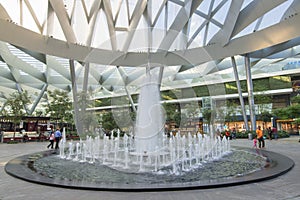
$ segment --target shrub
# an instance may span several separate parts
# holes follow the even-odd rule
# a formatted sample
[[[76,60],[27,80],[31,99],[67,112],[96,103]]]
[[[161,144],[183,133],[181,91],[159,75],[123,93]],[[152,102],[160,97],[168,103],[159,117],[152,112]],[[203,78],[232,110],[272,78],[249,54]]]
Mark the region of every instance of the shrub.
[[[251,133],[252,135],[252,139],[256,134],[256,132],[254,131],[246,131],[244,132],[237,132],[236,137],[239,138],[247,138],[248,140],[248,134]],[[278,138],[285,138],[290,137],[289,133],[288,133],[285,131],[281,131],[283,130],[279,131],[278,132]],[[266,132],[265,135],[267,135]],[[273,137],[274,139],[274,134]]]
[[[247,140],[249,136],[248,135],[249,133],[252,134],[252,139],[255,134],[256,134],[255,131],[246,131],[244,132],[237,132],[236,137],[239,138],[247,138]]]
[[[8,141],[7,144],[15,144],[19,143],[19,142],[15,140],[10,140],[12,141]]]
[[[288,133],[285,131],[281,131],[283,130],[279,131],[278,132],[278,138],[285,138],[290,137],[289,133]],[[273,135],[273,137],[274,137],[274,136]]]

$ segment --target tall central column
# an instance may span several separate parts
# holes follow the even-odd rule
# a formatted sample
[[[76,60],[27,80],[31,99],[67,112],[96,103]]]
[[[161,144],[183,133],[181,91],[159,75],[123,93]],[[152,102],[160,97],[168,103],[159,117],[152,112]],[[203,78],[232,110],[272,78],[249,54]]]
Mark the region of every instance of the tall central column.
[[[136,122],[135,133],[135,142],[136,152],[145,154],[146,153],[153,152],[157,149],[160,149],[162,146],[162,137],[164,133],[164,118],[160,101],[160,91],[158,82],[158,78],[151,74],[150,70],[147,70],[145,79],[144,84],[141,89],[138,101],[138,106]]]

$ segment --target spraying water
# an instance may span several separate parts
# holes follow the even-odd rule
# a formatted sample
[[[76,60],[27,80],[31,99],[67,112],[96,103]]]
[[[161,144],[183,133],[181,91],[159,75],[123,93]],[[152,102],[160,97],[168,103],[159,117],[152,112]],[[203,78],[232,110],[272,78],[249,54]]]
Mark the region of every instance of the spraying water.
[[[120,138],[120,130],[117,131],[117,137],[110,138],[106,136],[102,139],[98,136],[93,138],[88,136],[85,141],[81,140],[73,145],[71,140],[67,146],[65,140],[61,140],[60,158],[81,162],[99,163],[121,171],[131,172],[135,173],[148,172],[180,174],[185,171],[189,171],[205,162],[218,159],[230,151],[230,144],[228,140],[196,133],[190,133],[184,136],[178,132],[176,136],[168,137],[164,132],[165,119],[160,102],[160,93],[158,79],[155,75],[151,74],[150,69],[147,69],[145,80],[140,92],[138,103],[137,117],[135,129],[134,133],[130,133]]]

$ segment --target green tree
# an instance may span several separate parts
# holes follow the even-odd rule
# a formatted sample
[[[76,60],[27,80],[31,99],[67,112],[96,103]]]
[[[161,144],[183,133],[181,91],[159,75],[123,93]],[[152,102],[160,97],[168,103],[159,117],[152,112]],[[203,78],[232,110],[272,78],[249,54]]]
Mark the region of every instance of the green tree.
[[[184,108],[186,111],[187,116],[191,119],[189,120],[193,120],[198,117],[200,112],[199,105],[196,103],[192,103],[185,105]]]
[[[237,120],[237,111],[241,111],[239,110],[238,109],[239,103],[238,105],[235,101],[231,100],[227,100],[226,103],[225,117],[225,121],[228,122],[228,126],[229,128],[229,123],[232,122],[233,122]]]
[[[164,103],[163,106],[164,109],[166,114],[166,121],[169,122],[175,122],[175,123],[177,126],[180,125],[181,117],[181,113],[179,109],[178,108],[178,104]]]
[[[289,115],[287,107],[283,108],[278,108],[273,110],[273,114],[279,119],[284,119],[282,120],[289,119]]]
[[[30,98],[27,91],[24,91],[20,93],[18,92],[11,93],[10,96],[7,100],[6,105],[7,110],[8,108],[8,115],[11,116],[12,116],[14,127],[14,131],[13,138],[14,140],[15,136],[17,124],[19,124],[22,118],[26,112],[26,107],[30,102]]]
[[[291,97],[291,103],[295,105],[296,104],[300,104],[300,95],[296,95],[298,96]]]
[[[267,111],[263,111],[260,115],[260,119],[264,122],[265,125],[266,123],[271,121],[272,114],[271,113]],[[263,129],[267,128],[268,127],[263,127]]]
[[[93,135],[94,133],[94,131],[98,124],[98,118],[94,112],[88,109],[94,107],[95,102],[91,97],[92,95],[88,92],[81,91],[83,92],[77,94],[78,103],[78,116],[74,116],[78,119],[76,124],[78,133],[80,134],[84,134]]]
[[[300,96],[295,96],[291,98],[292,105],[291,105],[287,107],[281,108],[274,110],[273,109],[273,114],[279,119],[285,120],[286,119],[294,119],[294,123],[298,125],[296,127],[298,127],[299,122],[300,124]]]
[[[103,128],[106,130],[110,131],[117,127],[117,125],[114,119],[113,115],[111,111],[107,112],[104,113],[102,119],[103,117]]]
[[[272,101],[272,97],[265,94],[265,91],[269,90],[268,81],[267,81],[263,79],[260,81],[256,82],[256,84],[254,86],[254,91],[260,93],[255,94],[254,99],[254,101],[257,106],[258,110],[258,114],[262,113],[268,110],[268,103],[269,105]]]
[[[51,118],[55,120],[56,124],[57,125],[61,127],[62,127],[64,122],[69,122],[71,117],[72,120],[73,118],[73,113],[72,115],[73,108],[71,100],[69,97],[67,92],[58,90],[57,89],[53,91],[48,91],[48,104],[46,108],[46,111]]]
[[[216,118],[215,121],[216,125],[221,125],[222,127],[224,126],[226,122],[225,120],[226,112],[225,113],[226,109],[224,105],[223,107],[223,104],[221,104],[215,107]],[[213,127],[215,131],[216,130],[218,129],[218,126],[215,126],[215,123]]]
[[[33,112],[33,116],[40,116],[44,115],[44,112],[42,110],[38,109],[37,109]]]
[[[296,104],[286,107],[274,110],[273,113],[278,119],[283,119],[281,120],[290,119],[294,119],[294,121],[293,123],[295,123],[297,128],[300,121],[300,104]]]
[[[296,105],[292,105],[287,107],[274,110],[273,112],[276,117],[280,119],[291,119],[300,118],[300,104],[294,104]]]
[[[203,123],[204,123],[208,124],[208,128],[207,132],[210,133],[210,129],[212,126],[212,120],[213,116],[212,116],[214,112],[209,108],[203,108],[202,111]]]
[[[271,103],[272,99],[271,97],[264,94],[257,94],[256,96],[255,94],[254,101],[258,108],[258,114],[262,113],[267,111],[268,107],[267,103],[268,104]]]

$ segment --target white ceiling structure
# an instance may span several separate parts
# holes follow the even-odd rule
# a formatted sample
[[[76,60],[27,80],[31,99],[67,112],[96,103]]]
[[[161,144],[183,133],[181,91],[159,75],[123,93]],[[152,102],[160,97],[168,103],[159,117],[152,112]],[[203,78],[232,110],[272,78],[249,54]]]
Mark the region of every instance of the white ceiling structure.
[[[150,67],[161,75],[161,90],[167,90],[171,88],[188,88],[192,86],[205,85],[213,83],[235,81],[230,57],[235,57],[240,78],[245,80],[245,64],[244,57],[245,53],[250,57],[252,78],[265,77],[283,74],[300,74],[300,64],[299,60],[300,46],[300,0],[137,0],[0,0],[0,102],[4,103],[11,92],[27,90],[33,99],[32,112],[39,102],[45,102],[47,98],[46,90],[62,89],[71,93],[75,81],[79,91],[83,88],[85,68],[88,68],[88,90],[93,92],[94,98],[103,98],[137,93],[145,75],[146,67]]]

